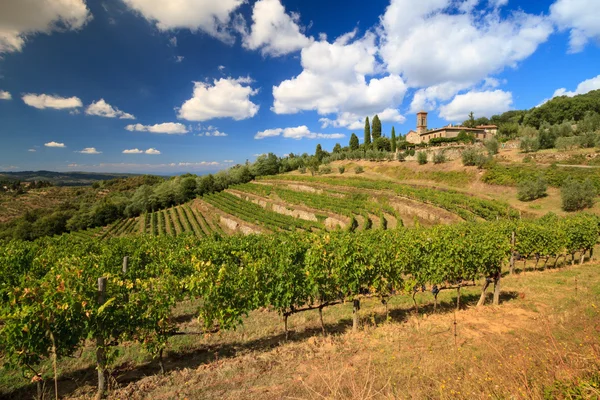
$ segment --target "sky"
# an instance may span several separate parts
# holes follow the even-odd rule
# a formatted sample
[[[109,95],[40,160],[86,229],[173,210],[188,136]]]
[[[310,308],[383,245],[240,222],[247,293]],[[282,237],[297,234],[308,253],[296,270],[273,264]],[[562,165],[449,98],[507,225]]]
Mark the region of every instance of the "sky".
[[[0,171],[35,170],[118,172],[173,174],[187,172],[200,174],[214,172],[270,152],[279,155],[313,153],[318,142],[328,151],[337,143],[346,146],[353,131],[362,141],[365,116],[379,115],[387,137],[393,125],[401,135],[415,128],[416,111],[429,111],[429,128],[462,122],[472,110],[476,117],[535,107],[557,95],[572,96],[600,88],[600,8],[597,0],[338,0],[1,0],[0,5]]]

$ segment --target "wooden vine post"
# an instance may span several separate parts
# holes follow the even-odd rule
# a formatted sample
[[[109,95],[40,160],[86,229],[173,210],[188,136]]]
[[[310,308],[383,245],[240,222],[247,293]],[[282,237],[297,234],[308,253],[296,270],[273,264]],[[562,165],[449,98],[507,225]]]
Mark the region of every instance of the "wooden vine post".
[[[98,385],[96,399],[101,399],[103,396],[106,389],[106,361],[107,363],[105,348],[105,341],[101,334],[96,334],[96,355],[97,363]],[[98,296],[97,301],[99,306],[102,306],[106,300],[106,285],[107,281],[106,277],[98,278]]]
[[[360,300],[358,299],[354,299],[353,302],[353,331],[357,331],[359,326],[359,317],[358,313],[360,309]]]
[[[128,270],[128,261],[129,257],[127,256],[126,255],[123,259],[122,270],[123,274],[127,274]]]
[[[494,289],[493,304],[495,305],[499,305],[500,293],[500,288],[501,272],[499,271],[494,278]]]
[[[514,272],[515,260],[515,233],[513,230],[511,238],[511,248],[510,267],[510,274],[513,274]]]

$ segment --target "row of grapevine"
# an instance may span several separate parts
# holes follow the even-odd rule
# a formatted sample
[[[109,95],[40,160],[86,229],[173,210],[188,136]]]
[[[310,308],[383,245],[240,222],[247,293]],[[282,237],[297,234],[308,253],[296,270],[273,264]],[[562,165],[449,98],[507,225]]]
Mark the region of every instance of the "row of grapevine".
[[[241,192],[272,198],[278,198],[289,204],[302,205],[319,210],[324,210],[351,218],[360,215],[364,217],[366,222],[368,213],[376,215],[381,219],[384,213],[391,215],[398,220],[401,220],[395,209],[381,199],[377,202],[371,201],[368,194],[364,193],[343,193],[329,190],[322,193],[317,193],[291,190],[278,185],[260,185],[249,183],[238,185],[232,188]]]
[[[107,349],[105,343],[140,342],[153,354],[159,356],[175,328],[171,316],[172,306],[187,298],[202,298],[198,316],[207,329],[228,329],[237,326],[250,311],[269,306],[285,317],[310,308],[319,308],[368,295],[386,297],[395,293],[414,294],[414,287],[429,286],[435,289],[487,277],[498,284],[502,266],[511,254],[511,233],[516,231],[516,248],[531,254],[568,253],[589,251],[598,240],[598,217],[582,214],[568,218],[551,218],[537,222],[513,222],[505,221],[387,231],[310,233],[302,232],[199,240],[193,236],[113,238],[103,241],[83,241],[69,235],[30,242],[13,241],[0,244],[0,350],[9,365],[30,374],[42,359],[53,356],[60,358],[74,354],[88,338],[95,338],[101,355]],[[106,302],[98,304],[97,281],[99,277],[106,277]],[[538,229],[545,229],[545,235],[555,234],[558,239],[549,242],[537,241]],[[121,260],[129,256],[129,270],[121,271]],[[103,357],[98,360],[101,372],[108,365]]]
[[[204,196],[203,198],[206,202],[228,214],[235,216],[243,220],[257,225],[261,225],[273,231],[284,230],[291,231],[298,229],[309,231],[313,229],[324,229],[324,226],[318,222],[308,221],[276,213],[265,209],[251,202],[243,200],[227,192],[222,192]]]
[[[278,176],[259,177],[258,180],[281,181],[295,181],[319,183],[335,186],[341,186],[372,190],[382,190],[392,192],[396,195],[436,206],[458,215],[465,220],[470,221],[480,218],[487,220],[494,220],[498,218],[519,218],[519,213],[507,204],[494,200],[488,200],[468,195],[452,190],[443,190],[405,185],[379,180],[378,181],[360,178],[347,178],[315,177],[299,175],[276,175]]]

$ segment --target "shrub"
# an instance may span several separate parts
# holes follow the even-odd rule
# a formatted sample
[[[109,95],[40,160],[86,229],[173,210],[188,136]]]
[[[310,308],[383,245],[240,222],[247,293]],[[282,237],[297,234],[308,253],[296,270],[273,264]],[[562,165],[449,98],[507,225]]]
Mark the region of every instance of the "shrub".
[[[404,162],[406,157],[405,153],[399,152],[397,154],[397,160],[401,162]]]
[[[547,185],[545,179],[540,176],[533,180],[528,180],[524,181],[519,184],[517,198],[521,201],[532,201],[539,198],[547,196]]]
[[[305,174],[307,170],[305,169],[307,168],[303,166],[298,169],[301,174]]]
[[[565,211],[575,211],[582,210],[586,208],[591,208],[594,204],[596,194],[596,190],[591,180],[587,179],[582,182],[570,178],[561,186],[562,209]]]
[[[596,133],[590,132],[579,136],[579,143],[581,147],[586,148],[592,148],[596,146],[598,142],[598,136]]]
[[[423,151],[421,151],[417,153],[417,160],[420,166],[421,165],[427,164],[427,153]]]
[[[441,164],[446,162],[447,160],[444,152],[442,151],[435,153],[433,159],[434,164]]]
[[[494,138],[489,139],[484,141],[484,146],[485,146],[487,150],[489,155],[493,155],[498,154],[499,149],[499,145],[498,141]]]
[[[560,151],[566,151],[574,149],[579,147],[580,143],[578,137],[560,137],[556,139],[555,143],[555,147]]]
[[[539,150],[539,141],[537,137],[525,136],[521,138],[520,148],[522,152],[526,153],[531,152],[535,152]]]
[[[408,155],[410,156],[414,156],[415,154],[415,149],[409,149],[407,152]]]
[[[364,168],[361,166],[356,166],[355,169],[354,168],[356,174],[359,174],[364,172]]]
[[[488,160],[488,157],[480,151],[474,148],[470,148],[463,151],[462,156],[462,161],[464,166],[476,166],[481,169]]]
[[[340,174],[344,174],[345,170],[345,167],[344,166],[340,166],[339,168],[338,166],[338,170]]]
[[[331,166],[327,165],[324,165],[319,168],[319,173],[322,174],[329,174],[333,171],[332,170]]]

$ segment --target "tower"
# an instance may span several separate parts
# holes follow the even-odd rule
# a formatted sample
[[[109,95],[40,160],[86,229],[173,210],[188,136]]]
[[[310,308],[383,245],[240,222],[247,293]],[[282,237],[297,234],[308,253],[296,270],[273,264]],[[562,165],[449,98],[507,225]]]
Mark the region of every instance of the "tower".
[[[417,134],[421,134],[427,131],[427,112],[423,111],[420,111],[417,115]]]

